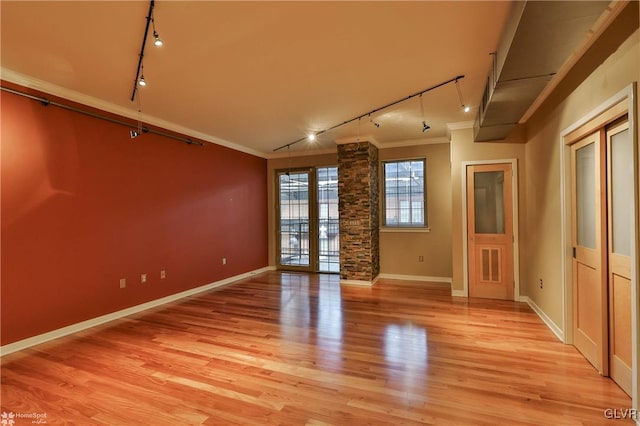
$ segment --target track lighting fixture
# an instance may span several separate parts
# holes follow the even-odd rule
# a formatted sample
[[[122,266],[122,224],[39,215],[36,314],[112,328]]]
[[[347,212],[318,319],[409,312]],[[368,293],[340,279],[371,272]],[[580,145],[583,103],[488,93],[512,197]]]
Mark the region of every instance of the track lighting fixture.
[[[470,111],[470,107],[467,105],[465,105],[459,83],[457,78],[455,81],[455,84],[457,91],[461,107],[465,113],[466,113]]]
[[[163,45],[164,44],[162,40],[154,30],[154,45],[158,46],[158,47]]]
[[[155,28],[154,12],[155,0],[150,0],[148,13],[146,17],[146,24],[143,37],[140,51],[138,57],[138,64],[131,97],[132,103],[135,99],[137,90],[139,86],[142,87],[146,86],[146,81],[144,77],[144,72],[143,62],[146,44],[149,34],[150,26],[152,26],[152,32],[155,46],[162,46],[164,43]]]
[[[464,75],[458,75],[458,76],[442,82],[393,102],[389,103],[358,116],[334,125],[330,127],[315,132],[313,136],[317,137],[325,133],[347,124],[358,121],[358,135],[357,139],[359,142],[360,136],[360,122],[362,118],[369,117],[369,121],[378,128],[380,124],[373,121],[371,116],[375,113],[418,96],[420,96],[422,115],[422,131],[425,132],[431,128],[426,122],[424,115],[424,108],[422,104],[422,95],[433,90],[451,83],[455,83],[458,88],[459,96],[463,108],[467,113],[470,108],[462,103],[462,95],[458,86],[458,81],[464,78]],[[274,152],[278,151],[285,148],[289,149],[293,145],[303,141],[311,139],[308,135],[294,141],[273,149]]]
[[[141,70],[140,77],[138,81],[138,85],[142,87],[146,86],[147,85],[146,81],[144,77],[144,65],[145,64],[141,63]]]
[[[369,122],[375,126],[376,128],[380,128],[381,124],[372,120],[371,114],[369,114]]]
[[[422,121],[422,131],[423,133],[429,130],[430,130],[430,126],[426,123],[425,118],[424,111],[424,107],[422,98],[422,94],[420,94],[420,95],[421,115],[423,120]]]
[[[132,139],[134,139],[138,137],[139,136],[139,132],[136,130],[130,130],[129,132],[131,140]]]
[[[154,45],[159,47],[162,46],[163,46],[164,42],[163,41],[159,36],[156,30],[155,25],[155,21],[153,15],[151,19],[153,29]]]
[[[309,141],[313,142],[314,141],[316,140],[316,135],[314,133],[310,133],[308,136]]]

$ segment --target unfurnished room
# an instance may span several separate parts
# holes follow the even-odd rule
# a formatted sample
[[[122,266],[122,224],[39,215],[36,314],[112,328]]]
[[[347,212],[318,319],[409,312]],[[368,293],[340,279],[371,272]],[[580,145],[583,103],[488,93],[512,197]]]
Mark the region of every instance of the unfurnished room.
[[[0,1],[0,424],[154,425],[569,425],[638,424],[640,185],[637,85],[640,76],[639,1]]]

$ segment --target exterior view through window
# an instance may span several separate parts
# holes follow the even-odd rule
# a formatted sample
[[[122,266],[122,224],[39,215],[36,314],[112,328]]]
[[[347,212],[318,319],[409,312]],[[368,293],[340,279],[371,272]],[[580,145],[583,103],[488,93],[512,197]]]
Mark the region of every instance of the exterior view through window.
[[[426,206],[426,159],[415,159],[414,160],[388,161],[383,163],[384,180],[384,226],[391,227],[427,227]]]
[[[337,167],[322,167],[311,170],[282,171],[278,173],[279,219],[279,265],[292,268],[323,272],[339,272],[339,227],[338,204],[338,184]],[[315,187],[315,191],[309,190]]]

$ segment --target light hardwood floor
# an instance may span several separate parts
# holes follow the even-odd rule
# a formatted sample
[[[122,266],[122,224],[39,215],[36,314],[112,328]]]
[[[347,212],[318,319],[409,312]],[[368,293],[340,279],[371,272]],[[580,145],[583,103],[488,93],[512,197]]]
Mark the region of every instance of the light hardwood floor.
[[[23,351],[2,357],[1,412],[45,414],[47,424],[171,425],[194,424],[274,424],[349,425],[372,424],[514,425],[597,425],[605,423],[604,409],[628,409],[632,402],[610,379],[602,378],[574,348],[560,343],[525,303],[450,297],[448,285],[382,280],[373,288],[341,287],[337,276],[271,272]],[[14,425],[31,424],[32,419],[16,418]]]

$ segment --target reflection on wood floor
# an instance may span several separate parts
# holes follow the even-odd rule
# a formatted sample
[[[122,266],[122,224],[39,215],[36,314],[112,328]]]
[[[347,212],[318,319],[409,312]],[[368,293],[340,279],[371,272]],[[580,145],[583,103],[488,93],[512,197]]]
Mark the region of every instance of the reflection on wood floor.
[[[447,285],[381,279],[374,288],[340,287],[338,276],[269,272],[237,283],[4,357],[2,361],[2,413],[45,413],[47,424],[171,425],[194,424],[352,424],[553,425],[604,424],[605,409],[629,409],[631,401],[610,379],[602,378],[573,347],[561,344],[526,304],[501,301],[453,298]],[[31,419],[15,418],[16,426],[31,423]]]

